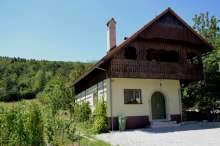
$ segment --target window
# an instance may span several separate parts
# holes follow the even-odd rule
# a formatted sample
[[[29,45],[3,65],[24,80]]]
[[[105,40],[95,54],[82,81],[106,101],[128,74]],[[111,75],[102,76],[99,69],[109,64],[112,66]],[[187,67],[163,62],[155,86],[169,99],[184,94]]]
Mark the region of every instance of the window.
[[[124,104],[142,104],[141,91],[141,89],[124,89]]]
[[[136,60],[137,59],[136,48],[132,47],[127,47],[126,46],[125,51],[124,57],[127,59]]]

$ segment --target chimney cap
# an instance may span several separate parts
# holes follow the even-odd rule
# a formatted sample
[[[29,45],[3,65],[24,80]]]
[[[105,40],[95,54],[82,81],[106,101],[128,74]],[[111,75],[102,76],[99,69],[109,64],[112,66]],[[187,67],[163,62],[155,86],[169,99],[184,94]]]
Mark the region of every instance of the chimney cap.
[[[107,22],[106,26],[107,24],[107,26],[112,22],[116,24],[116,22],[114,18],[113,17]]]

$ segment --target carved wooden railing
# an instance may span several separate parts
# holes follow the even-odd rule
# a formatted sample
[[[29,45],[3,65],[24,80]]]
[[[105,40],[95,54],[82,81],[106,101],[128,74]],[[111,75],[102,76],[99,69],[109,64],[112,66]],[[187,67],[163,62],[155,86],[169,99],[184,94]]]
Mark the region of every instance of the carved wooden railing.
[[[117,59],[113,59],[111,62],[110,68],[111,76],[114,77],[124,77],[145,78],[151,78],[174,79],[193,80],[197,80],[202,79],[203,75],[202,69],[202,65],[200,64],[193,64],[173,63],[160,62],[140,61],[135,60]]]

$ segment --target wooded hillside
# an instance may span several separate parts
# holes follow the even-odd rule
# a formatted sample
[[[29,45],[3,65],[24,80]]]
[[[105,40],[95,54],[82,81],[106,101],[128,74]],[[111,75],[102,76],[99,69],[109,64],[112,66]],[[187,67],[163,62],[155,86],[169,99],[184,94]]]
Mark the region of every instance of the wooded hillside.
[[[48,83],[55,78],[62,77],[62,81],[64,82],[66,87],[70,87],[73,82],[80,73],[84,71],[87,67],[91,65],[91,63],[72,62],[52,61],[44,61],[30,60],[19,58],[0,57],[0,101],[15,101],[21,99],[29,99],[34,98],[44,91]]]

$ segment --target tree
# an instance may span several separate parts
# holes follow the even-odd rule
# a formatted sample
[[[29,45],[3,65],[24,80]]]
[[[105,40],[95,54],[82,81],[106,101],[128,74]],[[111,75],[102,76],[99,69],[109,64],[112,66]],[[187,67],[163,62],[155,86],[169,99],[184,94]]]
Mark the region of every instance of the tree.
[[[80,122],[85,122],[89,120],[91,114],[91,110],[89,106],[89,103],[87,102],[80,102],[82,103],[78,103],[72,104],[71,111],[72,112],[71,115],[73,116],[75,117],[73,117],[75,121]]]
[[[44,91],[43,92],[42,96],[47,98],[52,107],[54,113],[55,113],[60,109],[65,109],[70,107],[71,106],[71,102],[73,102],[73,99],[71,91],[68,87],[65,86],[64,79],[62,77],[58,76],[56,76],[47,83]]]
[[[3,75],[3,77],[0,83],[0,99],[4,101],[10,101],[17,100],[20,98],[17,96],[18,90],[18,89],[16,85],[15,84],[15,80],[13,80],[12,74],[10,75]]]
[[[46,80],[45,75],[45,71],[41,70],[39,70],[36,74],[34,78],[33,85],[32,83],[32,88],[33,92],[37,93],[43,90],[44,88],[44,87]]]
[[[93,122],[92,129],[94,133],[100,133],[107,132],[108,130],[108,125],[106,111],[106,103],[104,101],[100,101],[95,105],[95,109],[93,113],[93,117],[94,121]]]
[[[195,15],[193,19],[194,24],[193,27],[196,31],[209,41],[214,47],[216,47],[220,45],[219,39],[220,33],[220,29],[218,25],[219,21],[215,16],[213,16],[209,17],[209,13],[207,12],[203,13],[198,14],[200,15]]]
[[[209,17],[209,13],[207,12],[205,13],[200,13],[199,15],[195,15],[193,19],[194,24],[193,27],[195,30],[205,38],[207,39],[209,43],[210,43],[214,46],[214,50],[208,54],[209,55],[203,57],[203,62],[205,71],[208,72],[219,71],[220,55],[220,28],[218,25],[218,24],[220,21],[214,16]]]
[[[210,17],[209,16],[208,12],[205,13],[201,13],[193,18],[193,22],[194,22],[193,28],[197,31],[204,37],[213,45],[215,49],[211,52],[203,56],[204,78],[203,80],[196,82],[191,83],[183,89],[183,103],[185,108],[194,107],[198,109],[203,112],[205,112],[209,115],[211,111],[213,111],[219,107],[219,106],[215,100],[220,99],[220,85],[219,87],[220,77],[219,67],[220,59],[220,54],[219,50],[220,46],[220,30],[218,24],[219,20],[215,17],[214,16]]]

